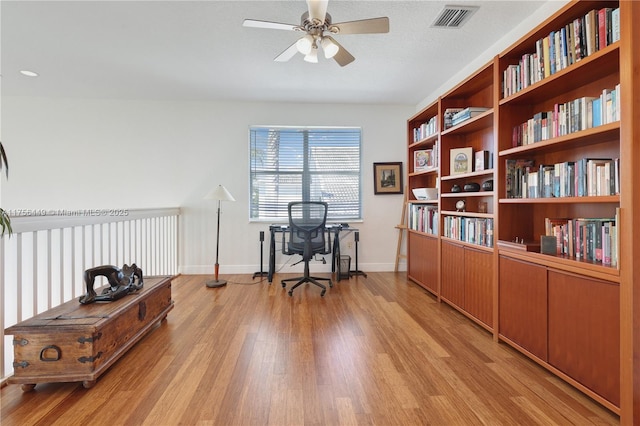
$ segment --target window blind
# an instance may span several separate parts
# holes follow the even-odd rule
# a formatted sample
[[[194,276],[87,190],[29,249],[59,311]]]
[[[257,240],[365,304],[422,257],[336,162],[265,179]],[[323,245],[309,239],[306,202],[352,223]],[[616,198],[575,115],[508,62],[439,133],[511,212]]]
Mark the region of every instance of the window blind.
[[[250,131],[250,219],[258,221],[287,221],[287,206],[290,201],[324,201],[328,203],[328,220],[342,222],[362,218],[361,186],[361,128],[322,128],[306,127],[302,128],[251,126]]]

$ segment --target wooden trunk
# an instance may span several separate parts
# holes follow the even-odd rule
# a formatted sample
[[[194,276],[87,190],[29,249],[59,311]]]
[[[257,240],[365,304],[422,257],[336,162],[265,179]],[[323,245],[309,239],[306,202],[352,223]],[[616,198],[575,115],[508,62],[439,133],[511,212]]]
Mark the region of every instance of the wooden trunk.
[[[144,282],[144,287],[139,291],[112,302],[98,302],[87,305],[80,304],[77,298],[6,329],[5,334],[14,336],[14,374],[8,382],[23,384],[23,391],[31,390],[37,383],[82,381],[85,388],[92,387],[98,377],[102,374],[155,325],[164,319],[173,307],[171,295],[171,285],[172,277],[147,277]]]

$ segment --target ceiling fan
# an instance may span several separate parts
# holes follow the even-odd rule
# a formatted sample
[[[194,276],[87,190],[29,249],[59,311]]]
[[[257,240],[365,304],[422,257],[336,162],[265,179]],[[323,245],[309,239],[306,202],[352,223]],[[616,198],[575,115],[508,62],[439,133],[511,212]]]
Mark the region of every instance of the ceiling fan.
[[[308,10],[302,14],[300,25],[296,25],[249,19],[244,19],[243,26],[248,27],[296,31],[307,33],[276,57],[273,61],[282,62],[288,61],[298,52],[302,53],[306,62],[318,63],[318,50],[321,46],[326,58],[333,58],[340,66],[344,66],[354,61],[355,57],[353,56],[329,34],[358,34],[389,33],[389,17],[381,17],[333,24],[331,17],[327,12],[328,0],[307,0]]]

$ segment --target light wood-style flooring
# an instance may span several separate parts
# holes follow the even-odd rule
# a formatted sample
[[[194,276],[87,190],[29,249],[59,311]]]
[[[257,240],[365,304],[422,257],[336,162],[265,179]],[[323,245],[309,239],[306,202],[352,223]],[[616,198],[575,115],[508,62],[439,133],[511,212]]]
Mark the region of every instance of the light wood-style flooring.
[[[265,281],[250,285],[251,275],[224,276],[234,282],[221,289],[205,288],[206,276],[179,276],[172,286],[175,307],[164,321],[107,371],[90,390],[77,383],[39,384],[33,392],[23,393],[17,384],[1,388],[1,425],[428,425],[560,425],[619,424],[618,417],[506,345],[494,342],[491,335],[445,304],[440,303],[418,286],[406,280],[405,273],[371,273],[338,282],[321,298],[319,288],[304,284],[290,298],[278,280],[292,275],[277,274],[271,286]]]

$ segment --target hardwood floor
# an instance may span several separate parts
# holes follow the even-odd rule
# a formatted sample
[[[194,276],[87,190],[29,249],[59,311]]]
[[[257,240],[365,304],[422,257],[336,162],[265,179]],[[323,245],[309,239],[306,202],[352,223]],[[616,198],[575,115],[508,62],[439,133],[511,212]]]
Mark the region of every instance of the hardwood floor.
[[[514,425],[619,424],[618,417],[507,346],[493,342],[491,335],[446,305],[440,303],[415,284],[407,281],[404,273],[374,273],[338,282],[321,298],[319,288],[304,284],[289,297],[278,281],[290,275],[277,274],[271,286],[266,281],[253,285],[231,283],[222,289],[205,288],[205,276],[180,276],[172,282],[175,307],[164,322],[136,345],[88,390],[77,383],[39,384],[33,392],[23,393],[18,385],[8,385],[1,390],[2,425],[264,425],[425,425]],[[249,275],[225,276],[235,282],[252,282]]]

